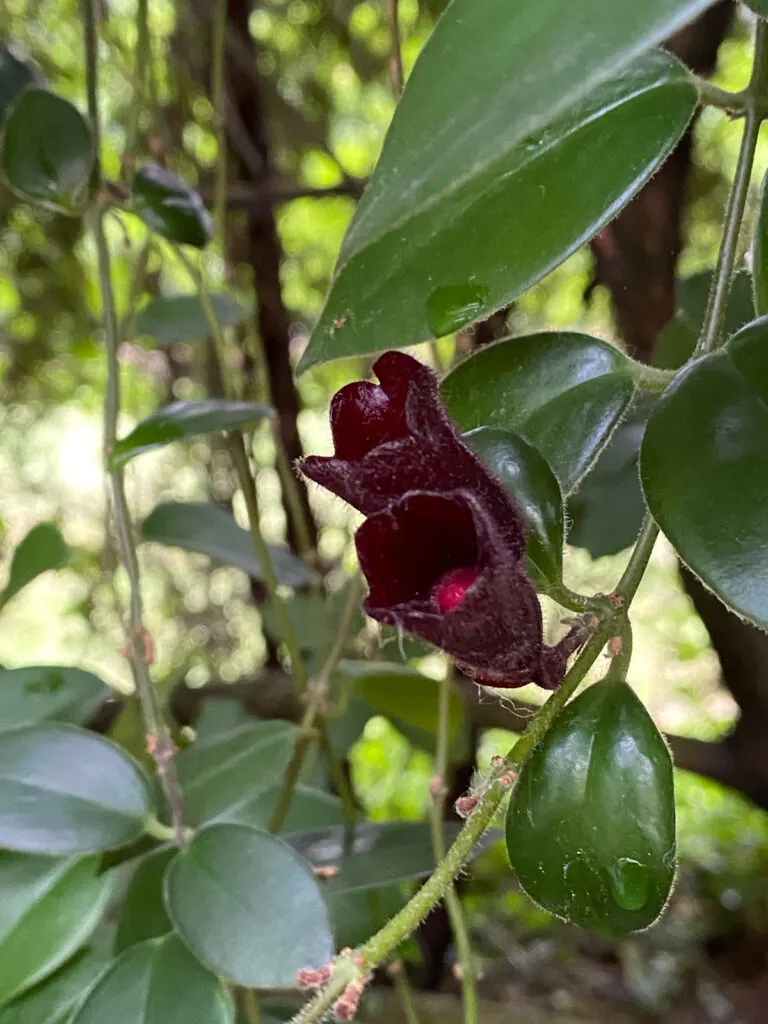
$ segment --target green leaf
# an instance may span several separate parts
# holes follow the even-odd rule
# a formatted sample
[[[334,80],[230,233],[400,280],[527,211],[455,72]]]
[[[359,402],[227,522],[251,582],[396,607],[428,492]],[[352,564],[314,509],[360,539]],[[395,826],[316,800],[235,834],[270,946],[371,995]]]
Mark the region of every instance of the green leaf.
[[[36,66],[29,61],[20,59],[11,52],[6,45],[0,45],[0,122],[2,121],[9,106],[24,89],[32,85],[43,85],[42,76]]]
[[[223,563],[237,567],[256,579],[263,579],[261,565],[255,553],[250,532],[239,526],[233,516],[224,509],[205,502],[169,502],[159,503],[141,525],[141,539],[207,555]],[[285,586],[296,587],[308,584],[315,578],[315,573],[284,546],[268,545],[273,566],[279,583]]]
[[[611,16],[603,2],[593,23],[583,3],[577,9],[563,0],[532,4],[454,0],[428,41],[397,110],[379,162],[346,237],[330,295],[299,369],[334,358],[414,343],[451,333],[510,303],[608,223],[662,163],[684,131],[696,106],[696,92],[684,67],[666,54],[648,53],[620,75],[586,95],[591,84],[584,24],[597,25]],[[531,61],[531,31],[536,32],[544,54],[567,23],[584,18],[556,56],[548,57],[546,94],[569,85],[547,109],[532,92],[544,69]],[[578,59],[564,61],[561,54],[572,52],[573,38],[581,39]],[[594,77],[603,77],[621,62],[615,58]],[[463,79],[468,92],[463,96],[455,87]]]
[[[632,545],[637,538],[646,508],[640,484],[638,469],[639,452],[648,416],[657,397],[640,392],[632,409],[613,434],[610,441],[568,502],[567,512],[570,525],[567,538],[570,545],[586,549],[594,559],[620,552]]]
[[[400,727],[433,737],[437,736],[440,682],[423,674],[408,666],[395,663],[344,660],[339,663],[337,674],[341,682],[352,686],[354,694],[372,707],[376,713],[388,717],[396,727]],[[457,740],[464,714],[464,703],[459,690],[452,684],[449,703],[449,737],[452,742]]]
[[[146,779],[136,765],[114,744],[98,735],[64,724],[42,723],[0,733],[0,846],[30,853],[65,854],[103,851],[127,845],[139,836],[151,811],[150,796]]]
[[[765,571],[768,549],[765,508],[765,483],[768,478],[768,318],[760,318],[743,329],[721,349],[694,362],[680,374],[659,401],[649,421],[642,445],[640,467],[642,484],[650,511],[685,563],[732,611],[768,629],[768,575]]]
[[[250,806],[267,790],[279,789],[293,752],[298,734],[298,727],[286,721],[270,720],[243,725],[228,733],[214,735],[210,739],[197,742],[178,756],[176,763],[184,798],[185,818],[193,826],[216,820],[223,820],[249,823]]]
[[[23,199],[69,214],[80,214],[87,199],[87,187],[94,158],[93,143],[89,127],[79,111],[68,101],[44,89],[28,88],[16,100],[6,119],[0,160],[4,176],[14,192]]]
[[[625,682],[605,680],[587,689],[569,705],[523,766],[509,804],[506,826],[507,846],[512,867],[529,896],[552,913],[604,936],[614,936],[649,927],[661,913],[671,888],[675,869],[675,823],[672,763],[666,745],[641,702]]]
[[[150,229],[175,243],[191,245],[200,248],[205,247],[212,237],[213,231],[211,219],[198,193],[170,171],[156,164],[147,164],[136,171],[132,184],[132,209]]]
[[[516,503],[524,519],[527,536],[526,556],[547,581],[558,582],[562,581],[563,563],[564,525],[562,496],[559,484],[545,458],[527,441],[511,431],[497,427],[480,427],[465,434],[464,439],[501,481]]]
[[[0,1024],[68,1024],[72,1013],[84,994],[109,962],[103,954],[90,951],[71,960],[47,979],[10,1004],[0,1009]]]
[[[88,857],[83,859],[34,856],[2,851],[0,858],[0,1003],[5,1003],[29,989],[56,970],[88,939],[102,916],[113,887],[113,876],[99,874],[99,857]]]
[[[765,316],[768,312],[768,173],[766,173],[763,184],[759,211],[755,226],[752,253],[752,273],[754,308],[757,316]],[[768,16],[768,0],[764,0],[765,10],[762,12]]]
[[[318,829],[301,832],[290,837],[288,843],[315,867],[332,865],[338,867],[338,873],[322,884],[322,892],[328,897],[375,888],[390,884],[405,882],[429,875],[435,867],[435,863],[430,826],[421,822],[389,822],[385,823],[364,823],[356,827],[351,853],[344,855],[344,827]],[[462,827],[458,822],[445,822],[446,844],[451,844]]]
[[[138,313],[133,324],[133,335],[150,337],[159,345],[204,339],[211,334],[208,318],[199,296],[195,294],[153,297]],[[217,321],[222,328],[228,328],[241,322],[247,316],[247,312],[230,293],[218,292],[209,296]]]
[[[186,440],[208,434],[249,426],[274,413],[268,406],[259,403],[232,401],[221,399],[208,399],[194,402],[180,401],[166,406],[139,423],[130,434],[116,442],[109,461],[112,468],[123,465],[139,454],[181,440]]]
[[[172,925],[165,909],[162,896],[163,885],[166,869],[178,851],[175,846],[163,845],[142,858],[135,870],[123,900],[115,942],[115,953],[119,954],[130,947],[146,940],[162,937],[172,931]]]
[[[676,311],[672,320],[661,331],[653,353],[653,364],[662,369],[678,369],[690,359],[701,331],[712,280],[712,271],[705,271],[677,281]],[[735,333],[754,318],[751,275],[742,270],[734,276],[726,310],[724,332],[727,337]]]
[[[536,448],[551,466],[565,495],[569,494],[603,449],[626,410],[634,392],[630,361],[618,349],[585,334],[547,333],[503,340],[484,348],[458,366],[443,380],[442,391],[450,414],[465,431],[481,426],[498,426],[518,432]]]
[[[169,936],[161,939],[149,940],[126,951],[102,974],[74,1015],[71,1024],[172,1024],[232,1024],[234,1012],[231,1002],[221,982],[198,963],[177,937]]]
[[[760,16],[768,18],[768,0],[744,0],[746,6]]]
[[[0,595],[0,610],[4,607],[15,595],[42,573],[59,568],[67,562],[70,556],[70,550],[56,525],[46,522],[37,524],[26,535],[15,549],[11,564],[7,585]]]
[[[0,727],[6,729],[48,720],[81,724],[87,721],[112,692],[99,678],[91,673],[75,668],[55,666],[37,666],[0,671]]]
[[[319,967],[331,960],[333,944],[327,910],[317,883],[308,865],[283,841],[268,833],[242,825],[218,824],[199,830],[186,849],[179,853],[166,873],[165,896],[167,910],[179,935],[202,963],[226,979],[249,988],[294,988],[296,972],[303,967]]]
[[[405,905],[407,898],[401,885],[394,885],[382,889],[364,890],[336,895],[329,899],[330,912],[337,949],[354,948],[362,944],[375,933]]]

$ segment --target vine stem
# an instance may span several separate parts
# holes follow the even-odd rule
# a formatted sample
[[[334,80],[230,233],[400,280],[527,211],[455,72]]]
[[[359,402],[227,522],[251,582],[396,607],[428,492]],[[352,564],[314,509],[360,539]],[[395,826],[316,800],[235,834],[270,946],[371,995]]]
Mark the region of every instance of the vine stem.
[[[719,344],[724,324],[733,275],[738,244],[749,188],[760,127],[765,115],[765,93],[768,82],[768,23],[759,17],[756,22],[754,59],[750,83],[746,91],[746,115],[734,181],[730,193],[726,212],[722,239],[700,337],[694,353],[695,358],[713,350]]]
[[[391,37],[390,59],[389,64],[391,89],[397,101],[402,92],[404,85],[404,72],[402,58],[401,41],[399,23],[399,0],[387,0],[387,13]]]
[[[453,672],[449,670],[440,682],[438,709],[438,726],[435,765],[435,774],[431,786],[430,822],[433,848],[436,861],[440,862],[445,856],[444,814],[447,785],[446,781],[449,757],[450,729],[450,700]],[[456,946],[464,1012],[464,1024],[478,1024],[477,973],[468,925],[462,904],[454,884],[450,884],[446,891],[444,898]]]
[[[347,833],[353,832],[356,818],[356,811],[353,798],[342,772],[336,773],[337,761],[331,745],[324,719],[328,701],[330,680],[345,647],[361,595],[360,577],[356,576],[351,582],[334,643],[319,673],[309,684],[309,696],[296,745],[284,778],[283,786],[269,825],[270,831],[277,833],[282,827],[289,812],[296,786],[313,739],[319,735],[324,754],[342,798]]]
[[[118,548],[128,578],[130,592],[128,622],[126,633],[126,650],[146,727],[148,751],[153,757],[162,789],[168,805],[177,845],[183,846],[185,842],[182,809],[182,797],[174,760],[175,749],[150,676],[152,639],[144,626],[139,564],[122,468],[110,466],[110,457],[117,439],[117,427],[120,403],[119,331],[112,282],[109,249],[104,230],[104,213],[99,196],[101,185],[100,149],[100,124],[98,98],[97,17],[96,0],[83,0],[86,74],[89,116],[94,140],[94,163],[90,185],[96,201],[90,216],[91,226],[96,246],[107,357],[107,377],[104,420],[104,448],[117,532]]]
[[[138,0],[136,20],[137,38],[135,60],[135,70],[134,93],[130,119],[127,135],[125,153],[129,159],[133,159],[135,155],[134,150],[138,139],[139,125],[145,94],[150,40],[149,36],[148,15],[149,0]]]

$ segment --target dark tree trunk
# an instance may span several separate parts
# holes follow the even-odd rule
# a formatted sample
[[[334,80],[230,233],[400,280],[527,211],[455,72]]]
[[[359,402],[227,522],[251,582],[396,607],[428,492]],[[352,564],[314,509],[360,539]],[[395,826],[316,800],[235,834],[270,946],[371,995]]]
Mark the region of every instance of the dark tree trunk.
[[[273,403],[278,412],[280,433],[285,450],[291,464],[303,454],[297,423],[300,403],[294,383],[289,351],[290,335],[290,318],[283,300],[280,276],[283,255],[272,204],[267,204],[246,213],[246,236],[242,241],[243,254],[253,270],[257,299],[256,324],[265,352]],[[248,182],[256,191],[274,177],[267,120],[258,70],[256,45],[249,30],[249,19],[254,6],[250,0],[229,0],[229,29],[233,37],[232,44],[240,53],[241,59],[230,59],[227,64],[228,130],[238,182]],[[301,500],[307,520],[315,532],[304,483],[299,482]],[[252,66],[246,69],[242,58],[245,53],[252,55]],[[295,538],[289,517],[289,539],[295,547]]]

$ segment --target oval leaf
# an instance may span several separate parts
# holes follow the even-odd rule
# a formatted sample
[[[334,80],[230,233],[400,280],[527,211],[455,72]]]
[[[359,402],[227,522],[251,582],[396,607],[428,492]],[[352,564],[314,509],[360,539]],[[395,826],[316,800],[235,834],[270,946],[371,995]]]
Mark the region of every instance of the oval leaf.
[[[85,723],[113,692],[99,678],[88,672],[74,668],[54,666],[39,666],[0,671],[0,726],[5,729],[47,720],[77,724]]]
[[[28,584],[42,573],[59,568],[67,562],[70,556],[70,550],[56,525],[52,523],[39,523],[30,530],[15,549],[10,568],[8,583],[0,595],[0,609]]]
[[[151,337],[159,345],[204,339],[210,336],[210,327],[207,315],[198,294],[181,295],[153,297],[139,312],[133,324],[133,334]],[[209,296],[217,321],[222,328],[228,328],[241,322],[248,313],[230,293],[218,292]]]
[[[207,1024],[232,1024],[234,1017],[233,1008],[221,982],[197,962],[177,937],[169,936],[162,939],[152,940],[133,947],[124,953],[102,974],[74,1015],[70,1024],[105,1024],[113,1021],[122,1024],[193,1024],[198,1021]]]
[[[183,792],[186,821],[195,826],[209,821],[222,820],[249,823],[250,806],[267,790],[279,788],[293,752],[298,734],[298,727],[289,722],[270,720],[242,725],[228,733],[214,735],[210,739],[197,742],[178,756],[176,763]]]
[[[629,360],[617,349],[597,339],[574,333],[546,333],[507,339],[488,346],[456,367],[443,381],[442,392],[450,414],[465,431],[481,426],[499,426],[518,432],[538,450],[550,465],[565,495],[569,494],[602,450],[626,410],[634,392]]]
[[[331,960],[333,945],[328,914],[321,892],[309,866],[285,842],[266,832],[239,825],[225,824],[210,826],[198,832],[186,849],[179,854],[167,871],[165,894],[167,910],[179,934],[198,959],[219,975],[248,988],[294,988],[297,971],[303,967],[317,968]]]
[[[123,900],[115,943],[115,952],[119,953],[141,942],[164,936],[173,930],[162,899],[163,884],[166,870],[178,851],[175,846],[162,846],[143,857],[135,870]]]
[[[399,822],[377,823],[369,822],[356,826],[352,847],[349,853],[344,854],[344,827],[311,830],[293,835],[286,841],[315,867],[335,866],[338,872],[322,884],[322,892],[328,897],[375,888],[386,885],[413,880],[429,875],[436,867],[430,825],[419,822]],[[447,846],[451,844],[461,829],[461,822],[445,822],[444,827]],[[479,845],[475,852],[480,853]]]
[[[411,739],[430,749],[434,747],[433,738],[437,735],[438,725],[440,682],[405,665],[395,663],[342,660],[337,669],[337,675],[354,688],[355,695],[365,701],[377,713],[387,717]],[[464,704],[460,691],[452,684],[449,701],[449,740],[457,740],[464,715]]]
[[[25,200],[71,214],[80,212],[86,199],[87,186],[94,158],[92,137],[88,125],[77,109],[66,100],[43,89],[30,88],[20,94],[7,117],[3,136],[1,161],[4,176],[15,193]]]
[[[666,54],[647,54],[617,78],[605,83],[563,114],[560,107],[518,136],[530,106],[517,122],[511,109],[497,107],[500,97],[488,68],[486,51],[473,47],[466,22],[479,20],[490,30],[489,10],[454,2],[437,25],[395,115],[385,149],[342,248],[341,265],[324,310],[300,365],[302,369],[334,357],[376,351],[395,344],[404,346],[450,333],[507,305],[589,239],[623,207],[665,159],[686,128],[696,104],[696,92],[684,67]],[[496,40],[506,37],[504,94],[512,80],[529,100],[532,82],[517,77],[531,66],[513,55],[531,40],[515,35],[512,25],[542,4],[504,5],[497,10]],[[473,68],[472,95],[451,110],[446,123],[434,115],[423,134],[415,133],[415,123],[422,123],[423,109],[442,105],[468,67]],[[457,68],[442,49],[439,67],[431,62],[435,40],[449,32],[462,42]],[[438,170],[433,170],[433,141],[442,139]],[[410,164],[413,178],[402,180],[400,170]],[[429,192],[422,191],[425,180],[439,176]],[[470,147],[474,160],[464,163]],[[492,128],[493,140],[483,137]]]
[[[689,568],[735,612],[768,629],[768,576],[765,571],[768,554],[765,508],[765,482],[768,477],[768,318],[763,318],[744,328],[723,348],[684,369],[661,398],[649,420],[641,450],[641,480],[650,512]]]
[[[0,852],[0,960],[0,1003],[7,1002],[45,978],[68,959],[89,937],[99,922],[113,888],[111,876],[99,874],[99,857],[62,859],[5,852]]]
[[[606,937],[647,928],[661,913],[671,888],[675,867],[675,825],[672,763],[666,745],[644,707],[628,685],[620,681],[604,681],[591,687],[571,703],[523,766],[509,804],[506,826],[507,846],[512,866],[528,896],[555,914]]]
[[[123,465],[139,454],[181,440],[186,440],[208,434],[249,426],[273,414],[268,406],[259,403],[230,401],[222,399],[209,399],[204,401],[188,402],[182,401],[173,403],[161,409],[143,421],[126,437],[116,442],[109,460],[111,467]]]
[[[515,501],[524,519],[527,536],[526,555],[543,577],[551,582],[561,582],[563,568],[564,521],[562,496],[559,484],[546,460],[529,442],[511,431],[496,427],[480,427],[465,434],[464,439],[501,481]]]
[[[9,849],[37,853],[60,854],[103,851],[129,844],[140,835],[152,809],[147,781],[136,765],[116,745],[101,737],[69,725],[44,723],[0,733],[0,845]]]
[[[10,1004],[0,1009],[0,1024],[69,1024],[72,1012],[87,991],[106,966],[108,959],[105,954],[89,951],[70,961],[43,982]]]
[[[202,248],[210,241],[213,231],[211,219],[198,193],[183,182],[177,175],[156,164],[148,164],[137,170],[132,183],[132,209],[149,228],[171,241]]]
[[[159,504],[141,524],[141,539],[207,555],[223,563],[237,567],[256,579],[263,579],[261,565],[255,553],[250,532],[239,526],[233,516],[224,509],[205,502],[165,502]],[[312,570],[283,546],[269,545],[270,556],[279,583],[285,586],[296,587],[312,582],[316,575]]]

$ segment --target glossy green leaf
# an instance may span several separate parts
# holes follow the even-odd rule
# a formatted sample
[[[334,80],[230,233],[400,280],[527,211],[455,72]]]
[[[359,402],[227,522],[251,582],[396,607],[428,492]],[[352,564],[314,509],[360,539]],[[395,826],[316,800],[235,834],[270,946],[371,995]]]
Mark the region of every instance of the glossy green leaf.
[[[746,6],[760,16],[768,18],[768,0],[744,0]]]
[[[397,727],[403,726],[434,737],[437,732],[440,682],[409,667],[396,663],[344,660],[338,665],[337,674],[341,683],[353,687],[354,694],[371,706],[376,713],[390,718]],[[459,690],[452,685],[449,704],[449,737],[453,742],[457,738],[464,714],[464,704]]]
[[[133,323],[133,333],[137,336],[149,336],[159,345],[204,339],[210,335],[210,324],[198,294],[153,297],[138,313]],[[210,300],[217,320],[222,329],[241,323],[248,313],[230,293],[210,293]]]
[[[48,720],[76,724],[84,724],[112,692],[99,678],[91,673],[75,668],[55,666],[37,666],[0,671],[0,728],[6,729]]]
[[[145,223],[149,228],[173,242],[202,248],[210,241],[213,231],[211,219],[198,193],[172,172],[156,164],[147,164],[136,171],[132,184],[132,209]]]
[[[323,883],[322,890],[327,897],[413,880],[430,874],[435,866],[430,826],[422,822],[395,822],[377,823],[370,822],[357,825],[351,852],[344,857],[344,827],[311,830],[292,835],[287,842],[315,867],[332,865],[339,868],[334,876]],[[462,824],[455,822],[445,822],[446,843],[450,845],[460,830]]]
[[[177,936],[168,936],[134,946],[122,954],[100,977],[74,1015],[70,1024],[180,1024],[232,1024],[235,1011],[221,982],[197,962]]]
[[[185,850],[178,854],[166,874],[165,898],[167,910],[179,935],[202,963],[223,977],[247,987],[268,988],[294,987],[296,972],[303,967],[318,967],[330,961],[333,945],[327,909],[311,869],[287,844],[269,833],[241,825],[218,824],[199,831]]]
[[[585,334],[547,333],[503,340],[483,349],[459,365],[443,381],[442,392],[450,414],[465,431],[481,426],[498,426],[518,432],[536,448],[551,466],[565,495],[569,494],[602,450],[626,410],[634,392],[630,361],[618,349]]]
[[[45,522],[36,525],[27,533],[14,551],[6,587],[0,594],[0,609],[28,584],[42,573],[59,568],[67,562],[70,556],[70,551],[56,524]]]
[[[712,271],[705,271],[677,281],[676,310],[673,318],[660,333],[653,354],[653,366],[664,369],[678,369],[691,357],[700,334],[712,280]],[[743,270],[734,275],[725,318],[724,333],[726,337],[735,333],[753,319],[753,292],[751,275]]]
[[[640,447],[649,413],[657,397],[641,391],[630,412],[617,428],[610,441],[568,502],[567,513],[570,525],[567,540],[570,545],[586,549],[594,559],[613,554],[632,546],[637,538],[646,509],[639,478],[638,463]]]
[[[0,1024],[69,1024],[72,1013],[84,995],[109,962],[107,955],[89,950],[82,955],[78,955],[41,983],[0,1009]]]
[[[754,231],[754,237],[752,251],[752,273],[754,308],[757,316],[765,316],[768,312],[768,172],[763,182],[760,205]],[[768,16],[768,0],[763,0],[765,7],[764,13]]]
[[[744,328],[724,347],[687,367],[661,398],[647,426],[641,452],[641,480],[650,511],[683,560],[710,590],[739,615],[768,629],[768,574],[764,571],[768,554],[765,506],[766,482],[768,475],[768,318],[763,318]]]
[[[560,486],[545,458],[526,440],[513,432],[499,427],[479,427],[464,435],[464,439],[502,482],[515,501],[524,519],[527,536],[526,556],[547,581],[556,582],[562,581],[564,532],[563,505]]]
[[[404,906],[407,900],[403,887],[398,884],[383,888],[362,890],[334,895],[328,901],[337,949],[354,948],[364,943]]]
[[[272,415],[272,409],[260,403],[230,401],[222,399],[208,399],[199,401],[178,401],[164,407],[138,424],[130,434],[116,442],[109,461],[112,467],[123,465],[138,455],[153,449],[181,440],[187,440],[204,435],[246,427]]]
[[[7,110],[20,93],[26,88],[33,85],[43,85],[42,76],[37,68],[30,61],[20,59],[10,51],[6,45],[0,45],[0,123],[4,117]]]
[[[293,723],[277,720],[251,722],[227,733],[214,735],[207,740],[199,741],[178,756],[176,763],[183,792],[186,820],[193,826],[216,820],[249,821],[250,806],[266,791],[279,788],[293,753],[299,729]]]
[[[42,723],[0,733],[0,847],[33,853],[64,854],[102,851],[128,845],[140,835],[152,809],[147,781],[136,765],[115,745],[101,736],[64,724]]]
[[[0,1004],[9,1001],[51,974],[86,942],[101,918],[113,888],[111,875],[99,875],[99,858],[55,858],[0,851]]]
[[[87,198],[87,187],[94,158],[92,137],[88,125],[77,109],[66,100],[44,89],[28,88],[16,100],[6,118],[0,160],[5,179],[16,194],[26,201],[38,203],[65,213],[79,213]]]
[[[396,113],[382,157],[346,237],[335,282],[300,368],[338,357],[407,345],[450,333],[510,303],[609,222],[658,167],[682,135],[696,105],[696,92],[685,69],[667,54],[648,54],[585,97],[582,77],[572,83],[567,112],[559,105],[530,119],[532,82],[518,77],[532,69],[514,53],[524,42],[512,26],[538,8],[566,5],[548,3],[511,5],[505,0],[480,5],[454,2],[436,27]],[[490,29],[495,9],[494,48],[505,37],[502,64],[489,70],[487,51],[472,45],[470,21]],[[452,64],[438,41],[448,33],[461,48],[459,67]],[[467,73],[473,75],[472,95],[457,99],[453,82]],[[562,61],[560,53],[548,66],[583,71],[583,49],[577,60]],[[433,112],[422,133],[414,134],[426,107]],[[455,103],[440,117],[435,113],[449,94]],[[568,13],[553,16],[568,21],[575,14],[570,4]],[[511,82],[516,82],[517,96],[510,98]],[[495,80],[504,70],[501,92]],[[439,158],[432,147],[440,138]]]
[[[572,701],[524,765],[510,800],[506,825],[507,846],[512,866],[528,896],[555,914],[601,935],[612,936],[646,928],[658,918],[668,898],[675,870],[675,821],[672,762],[665,743],[641,702],[625,682],[603,680]]]
[[[150,939],[159,938],[171,932],[172,925],[165,909],[162,896],[163,886],[166,869],[178,851],[175,846],[165,845],[143,857],[134,872],[123,899],[115,942],[115,953],[120,953],[132,946]]]
[[[237,567],[256,579],[263,579],[261,565],[255,553],[250,532],[239,526],[232,515],[220,507],[204,502],[169,502],[159,503],[141,525],[141,539],[207,555],[223,563]],[[272,562],[279,583],[292,588],[312,582],[316,574],[284,546],[269,545]]]

